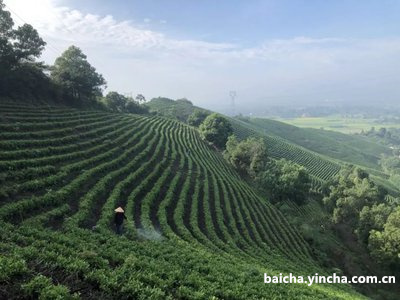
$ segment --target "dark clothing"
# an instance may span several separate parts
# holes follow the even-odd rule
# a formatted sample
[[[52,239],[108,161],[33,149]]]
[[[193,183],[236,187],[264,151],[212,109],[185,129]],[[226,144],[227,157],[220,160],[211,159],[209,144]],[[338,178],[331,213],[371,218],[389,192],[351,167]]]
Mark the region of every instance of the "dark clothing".
[[[122,234],[123,230],[123,225],[121,224],[116,224],[116,233],[118,234]]]
[[[114,221],[116,226],[116,233],[118,234],[122,234],[123,230],[123,222],[126,217],[124,214],[125,213],[116,212],[115,215]]]
[[[126,215],[125,217],[124,213],[120,213],[118,211],[115,215],[115,217],[114,221],[116,225],[122,225],[124,220],[125,218],[126,220]]]

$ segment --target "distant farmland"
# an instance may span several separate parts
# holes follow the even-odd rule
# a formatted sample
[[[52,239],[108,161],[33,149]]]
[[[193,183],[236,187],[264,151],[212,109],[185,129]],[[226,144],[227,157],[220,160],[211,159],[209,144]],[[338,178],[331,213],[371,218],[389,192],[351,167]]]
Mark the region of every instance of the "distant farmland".
[[[322,128],[326,130],[331,130],[340,132],[345,133],[358,133],[362,130],[368,130],[372,127],[378,128],[383,127],[391,127],[400,128],[400,123],[389,122],[387,123],[380,123],[378,119],[351,118],[344,117],[336,115],[331,116],[323,117],[310,117],[288,118],[280,118],[276,120],[278,120],[295,126],[302,127],[315,128],[319,129]]]

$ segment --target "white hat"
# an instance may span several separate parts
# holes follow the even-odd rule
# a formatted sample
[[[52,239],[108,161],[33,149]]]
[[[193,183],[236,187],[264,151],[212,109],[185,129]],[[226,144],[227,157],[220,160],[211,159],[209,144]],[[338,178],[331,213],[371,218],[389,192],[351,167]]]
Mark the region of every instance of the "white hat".
[[[115,209],[115,212],[124,213],[124,209],[123,211],[122,207],[119,207]]]

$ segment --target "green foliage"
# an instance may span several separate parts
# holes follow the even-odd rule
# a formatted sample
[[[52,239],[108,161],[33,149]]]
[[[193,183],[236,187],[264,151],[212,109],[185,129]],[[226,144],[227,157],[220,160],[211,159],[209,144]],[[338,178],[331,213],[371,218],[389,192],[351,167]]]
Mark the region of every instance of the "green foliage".
[[[199,128],[201,136],[207,141],[214,145],[220,149],[224,149],[228,138],[233,132],[232,127],[228,120],[222,116],[216,113],[214,113],[208,116],[207,116],[203,123],[201,124]]]
[[[255,177],[260,171],[264,169],[264,165],[267,160],[267,150],[264,141],[261,139],[251,138],[238,142],[235,136],[231,136],[230,135],[226,144],[226,149],[224,153],[225,158],[238,170],[247,174],[253,177]]]
[[[40,97],[49,92],[50,84],[47,78],[43,73],[44,65],[35,61],[41,54],[46,44],[40,37],[35,29],[31,25],[27,24],[15,28],[10,12],[4,10],[4,5],[2,0],[0,2],[0,92],[0,96],[16,97],[27,96],[31,97],[33,96]]]
[[[96,69],[90,65],[85,54],[78,47],[70,46],[67,50],[63,52],[61,56],[57,58],[51,72],[51,77],[54,82],[62,87],[69,96],[80,101],[84,101],[86,99],[92,99],[96,96],[101,95],[102,88],[106,83],[102,75],[96,72]]]
[[[125,112],[139,114],[143,114],[148,113],[148,109],[146,106],[142,105],[137,101],[130,97],[127,97],[118,93],[114,91],[110,91],[102,100],[106,108],[114,112]],[[143,101],[144,96],[140,95],[140,101]]]
[[[125,111],[125,108],[128,100],[127,97],[124,96],[114,91],[110,91],[105,97],[105,100],[104,100],[106,107],[112,111],[117,112],[121,112]]]
[[[146,102],[146,106],[149,107],[150,111],[163,116],[181,121],[182,122],[188,122],[190,116],[196,111],[203,112],[197,116],[201,116],[201,123],[206,116],[203,119],[202,113],[209,115],[211,112],[201,108],[194,106],[190,100],[184,98],[182,99],[173,100],[168,98],[159,97],[151,99],[149,102]],[[198,122],[197,117],[192,121]],[[189,124],[193,126],[199,126],[194,124]],[[195,117],[196,115],[192,116]]]
[[[382,127],[377,130],[373,126],[370,130],[366,131],[362,131],[361,134],[362,135],[366,136],[382,144],[387,145],[396,146],[400,146],[400,129],[398,128],[390,128]],[[394,122],[397,123],[399,119],[395,119]],[[399,154],[397,149],[396,153]]]
[[[178,103],[182,103],[188,105],[193,106],[193,103],[189,100],[185,98],[181,98],[183,99],[177,99],[176,102]]]
[[[263,272],[275,274],[292,272],[312,274],[324,271],[314,262],[309,246],[276,208],[256,193],[222,158],[220,154],[210,150],[193,128],[171,119],[133,114],[119,114],[102,111],[86,111],[62,107],[37,107],[1,103],[0,134],[0,190],[4,192],[0,207],[0,251],[4,257],[15,257],[24,262],[28,270],[17,276],[12,275],[1,285],[0,298],[33,298],[52,299],[74,297],[71,293],[78,290],[83,298],[104,299],[214,299],[259,299],[263,297],[292,299],[303,298],[323,299],[330,298],[356,298],[360,296],[349,287],[340,285],[320,285],[316,287],[259,284]],[[115,235],[112,220],[117,205],[125,208],[127,218],[124,235]]]
[[[333,178],[340,170],[340,166],[339,164],[308,150],[298,146],[297,145],[275,135],[270,135],[268,130],[266,130],[254,127],[252,123],[243,122],[236,119],[229,119],[234,129],[234,133],[237,138],[241,140],[251,137],[260,137],[264,139],[268,149],[268,155],[272,158],[278,160],[283,158],[293,162],[305,168],[311,176],[312,174],[313,188],[320,189],[322,183]],[[284,137],[286,137],[286,131]]]
[[[129,113],[140,114],[147,114],[149,111],[147,107],[130,98],[129,97],[125,107],[125,111]]]
[[[400,175],[400,158],[396,156],[393,156],[383,155],[380,161],[380,164],[385,171],[390,174],[396,175]]]
[[[51,279],[43,275],[38,275],[33,278],[27,283],[22,286],[22,288],[24,292],[27,296],[33,297],[38,295],[42,290],[48,286],[52,285],[52,283]]]
[[[36,30],[30,24],[24,24],[15,29],[13,20],[12,20],[10,12],[4,10],[4,5],[2,0],[0,2],[0,29],[1,34],[0,41],[0,70],[2,75],[6,74],[2,72],[12,71],[11,70],[24,61],[32,61],[36,58],[39,57],[43,50],[46,43],[40,38]]]
[[[205,118],[210,114],[203,110],[195,109],[192,114],[188,116],[187,122],[188,124],[195,127],[199,127],[200,125],[205,119]]]
[[[398,269],[400,265],[400,207],[397,207],[388,217],[384,226],[384,231],[372,230],[369,240],[369,248],[374,258],[379,261],[385,264],[391,265],[394,269]]]
[[[0,283],[1,283],[12,280],[13,277],[27,273],[28,269],[25,260],[24,260],[19,257],[11,256],[7,257],[7,256],[0,255]]]
[[[346,166],[330,185],[328,189],[328,195],[324,198],[324,202],[333,214],[333,221],[337,223],[343,223],[349,225],[356,233],[360,242],[367,245],[372,255],[377,261],[389,264],[398,263],[399,247],[399,225],[398,221],[399,213],[399,209],[393,210],[394,205],[396,205],[396,201],[385,203],[384,200],[386,191],[377,187],[369,178],[368,174],[358,168]]]
[[[328,209],[333,212],[333,219],[335,223],[344,223],[349,225],[353,228],[356,228],[358,223],[359,215],[364,206],[371,205],[378,201],[381,195],[378,188],[369,178],[367,173],[356,167],[346,166],[335,178],[335,179],[327,184],[327,196],[325,196],[323,200]]]
[[[136,101],[140,104],[146,102],[146,99],[144,95],[140,94],[138,94],[135,98]]]
[[[372,141],[359,136],[340,133],[334,131],[309,128],[301,128],[279,121],[262,118],[251,118],[249,123],[255,130],[276,136],[284,139],[290,142],[327,157],[341,160],[350,163],[359,165],[366,168],[380,169],[378,163],[378,157],[383,153],[390,154],[390,149]]]
[[[306,170],[302,167],[294,163],[284,159],[276,161],[270,160],[266,165],[264,171],[259,173],[256,178],[256,181],[260,188],[266,192],[270,197],[270,199],[274,202],[286,200],[290,200],[300,204],[304,203],[309,194],[311,185],[311,180]]]
[[[47,277],[42,275],[38,275],[31,280],[27,283],[22,285],[22,290],[24,291],[25,295],[31,298],[36,298],[40,300],[70,300],[79,299],[78,295],[71,295],[69,290],[66,286],[60,285],[53,285],[51,279]]]
[[[380,231],[383,230],[386,221],[393,209],[392,207],[384,203],[376,204],[376,203],[371,206],[364,206],[361,211],[359,215],[359,223],[356,232],[358,236],[359,240],[366,244],[368,243],[368,238],[371,230],[376,230]]]
[[[308,197],[311,185],[311,180],[306,170],[302,167],[294,163],[284,159],[276,161],[268,157],[265,143],[263,139],[249,138],[239,142],[235,136],[230,136],[226,144],[226,149],[223,156],[239,171],[250,176],[256,183],[261,190],[274,202],[280,202],[284,200],[291,200],[299,204],[303,203]]]

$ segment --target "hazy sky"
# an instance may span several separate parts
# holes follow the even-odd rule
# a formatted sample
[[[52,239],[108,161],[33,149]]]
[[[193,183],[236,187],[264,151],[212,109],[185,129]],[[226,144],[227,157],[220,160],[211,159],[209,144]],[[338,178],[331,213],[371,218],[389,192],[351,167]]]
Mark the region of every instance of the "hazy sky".
[[[213,109],[223,109],[229,106],[229,90],[237,90],[237,108],[247,105],[256,106],[280,103],[296,105],[311,103],[330,103],[334,102],[367,103],[400,102],[400,1],[338,0],[314,0],[236,1],[232,0],[206,1],[178,0],[160,1],[56,0],[4,0],[17,25],[27,22],[33,25],[48,43],[43,59],[48,63],[53,63],[55,58],[71,44],[78,46],[88,55],[88,59],[108,81],[108,89],[124,93],[143,94],[148,98],[162,96],[173,98],[187,97],[197,105]]]

